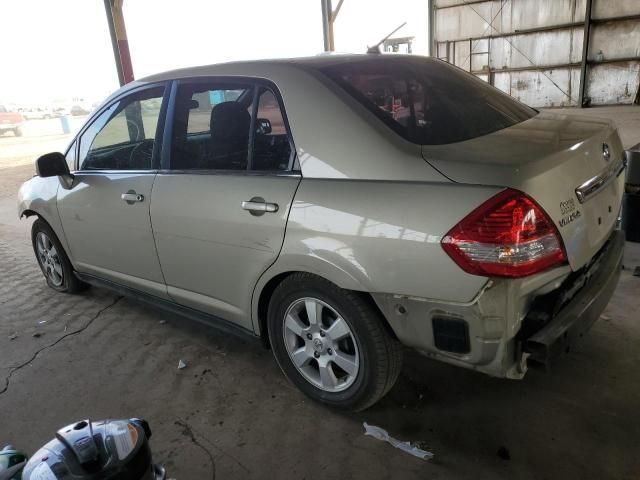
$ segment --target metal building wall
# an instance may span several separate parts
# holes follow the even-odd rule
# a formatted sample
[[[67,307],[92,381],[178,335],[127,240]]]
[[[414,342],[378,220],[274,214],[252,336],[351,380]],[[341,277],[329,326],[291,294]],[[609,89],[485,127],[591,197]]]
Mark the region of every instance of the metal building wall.
[[[640,0],[434,0],[434,51],[437,56],[470,72],[526,103],[538,107],[620,104],[640,103]],[[585,62],[585,87],[582,101],[580,97],[580,86],[584,39],[587,31],[589,40]],[[591,8],[590,20],[585,24],[585,12]]]

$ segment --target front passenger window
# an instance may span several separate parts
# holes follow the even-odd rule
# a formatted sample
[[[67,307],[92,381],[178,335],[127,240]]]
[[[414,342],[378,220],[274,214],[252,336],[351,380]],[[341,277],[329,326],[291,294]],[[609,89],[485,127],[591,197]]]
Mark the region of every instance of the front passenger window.
[[[152,168],[152,157],[157,127],[162,101],[164,87],[156,87],[133,94],[117,102],[101,114],[80,137],[80,149],[79,156],[82,170],[144,170]]]

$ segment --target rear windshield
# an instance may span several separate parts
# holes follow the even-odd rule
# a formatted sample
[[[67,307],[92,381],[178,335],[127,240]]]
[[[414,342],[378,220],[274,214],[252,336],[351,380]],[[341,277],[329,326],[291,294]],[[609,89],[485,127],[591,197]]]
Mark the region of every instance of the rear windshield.
[[[512,126],[536,115],[537,111],[517,101],[472,75],[440,61],[416,57],[384,57],[321,67],[320,71],[337,83],[352,96],[383,120],[388,126],[409,141],[425,145],[445,144],[467,140],[494,132]]]

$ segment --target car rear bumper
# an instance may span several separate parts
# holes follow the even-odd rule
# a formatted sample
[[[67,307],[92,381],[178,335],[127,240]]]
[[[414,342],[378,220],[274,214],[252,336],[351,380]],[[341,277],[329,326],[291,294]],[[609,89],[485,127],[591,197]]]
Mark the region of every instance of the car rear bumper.
[[[595,261],[577,281],[585,281],[584,285],[567,304],[563,306],[551,320],[539,330],[526,338],[522,339],[522,350],[530,355],[528,360],[549,367],[554,357],[563,352],[568,352],[573,344],[588,330],[599,317],[609,302],[615,290],[621,273],[624,248],[624,232],[615,230]]]
[[[373,297],[398,339],[404,344],[430,357],[498,377],[518,379],[525,375],[528,362],[549,365],[555,354],[564,351],[594,323],[609,302],[619,279],[624,245],[624,234],[615,230],[589,266],[578,272],[572,272],[569,266],[562,266],[533,276],[520,279],[492,279],[472,302],[465,304],[456,304],[399,295],[372,293]],[[450,321],[458,321],[460,335],[450,328],[445,333],[453,342],[437,342],[437,320],[444,318]]]
[[[12,130],[23,126],[23,123],[0,123],[0,130]]]

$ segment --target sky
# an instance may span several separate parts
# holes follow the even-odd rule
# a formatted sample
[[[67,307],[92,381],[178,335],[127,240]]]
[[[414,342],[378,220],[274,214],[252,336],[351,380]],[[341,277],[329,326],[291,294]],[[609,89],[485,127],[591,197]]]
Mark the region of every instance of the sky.
[[[124,0],[124,15],[135,77],[140,78],[155,73],[176,68],[237,60],[315,55],[323,51],[322,22],[320,0],[230,0]],[[56,100],[69,100],[74,97],[94,101],[100,100],[119,87],[103,0],[0,0],[0,45],[4,45],[0,54],[0,102],[20,104],[46,104]],[[427,0],[345,0],[334,27],[336,50],[341,52],[364,53],[367,45],[375,44],[404,21],[408,24],[394,36],[415,36],[414,53],[427,54]],[[333,0],[334,8],[339,0]]]

